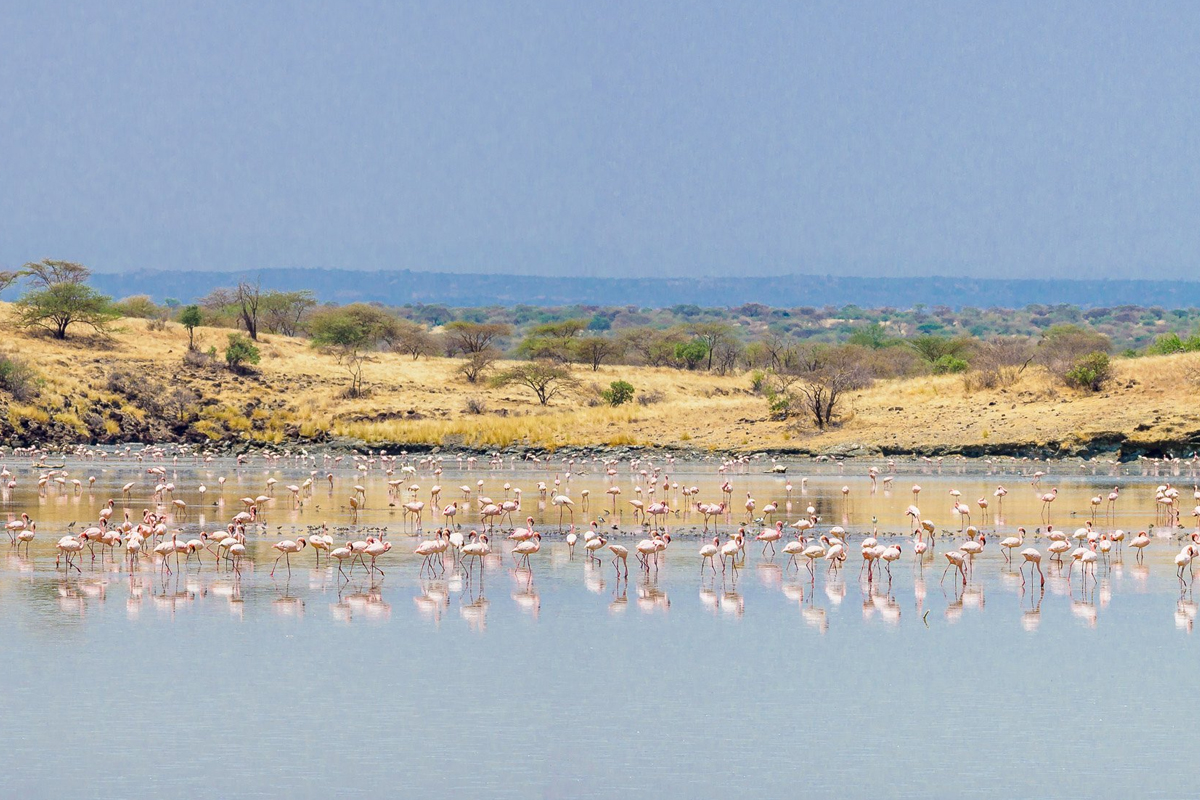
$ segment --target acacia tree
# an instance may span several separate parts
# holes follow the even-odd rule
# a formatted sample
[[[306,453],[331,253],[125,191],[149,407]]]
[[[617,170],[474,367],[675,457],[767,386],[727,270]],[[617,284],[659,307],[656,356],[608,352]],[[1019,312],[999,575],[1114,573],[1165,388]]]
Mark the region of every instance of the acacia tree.
[[[968,339],[961,337],[952,338],[943,336],[931,335],[923,335],[906,340],[906,344],[924,360],[932,365],[946,356],[961,358],[967,353],[970,343]]]
[[[693,336],[704,344],[707,349],[707,369],[712,371],[715,351],[720,345],[734,336],[734,330],[731,325],[721,322],[705,322],[691,325],[689,329]]]
[[[72,262],[45,260],[41,262],[26,264],[17,275],[28,277],[41,287],[28,292],[17,301],[18,324],[27,327],[38,327],[48,330],[58,339],[65,339],[70,326],[74,324],[87,325],[100,334],[109,333],[109,324],[121,315],[114,309],[110,298],[84,283],[91,273],[86,267]]]
[[[302,319],[306,311],[318,305],[313,292],[308,290],[299,291],[270,291],[263,293],[260,302],[260,311],[263,324],[269,332],[276,333],[287,336],[295,336],[299,333]]]
[[[347,391],[348,397],[358,397],[363,395],[363,369],[368,353],[379,345],[380,341],[389,338],[394,332],[394,318],[384,310],[365,304],[358,303],[339,308],[331,308],[313,316],[310,324],[313,346],[332,353],[338,362],[350,372],[351,384]]]
[[[561,362],[567,362],[571,357],[573,348],[579,335],[586,330],[589,323],[588,319],[569,319],[562,321],[543,324],[534,327],[521,343],[519,351],[535,359],[549,358]]]
[[[598,371],[599,367],[605,360],[619,356],[623,349],[621,342],[611,337],[601,336],[588,336],[576,340],[572,346],[572,350],[578,360],[591,366],[593,371]]]
[[[517,384],[532,390],[542,406],[548,405],[549,400],[578,384],[568,367],[546,360],[537,360],[518,365],[492,378],[493,385],[498,386]]]
[[[1,293],[15,283],[20,277],[20,273],[16,271],[0,271],[0,293]]]
[[[686,336],[678,329],[664,331],[642,326],[622,330],[618,336],[623,351],[632,354],[644,364],[657,367],[674,364],[677,345],[686,340]]]
[[[28,277],[45,289],[58,284],[84,284],[90,276],[91,271],[83,265],[73,262],[45,259],[43,261],[26,263],[18,274]]]
[[[497,345],[498,340],[511,334],[511,326],[501,323],[481,323],[465,321],[455,321],[445,324],[444,329],[448,355],[459,353],[469,355],[479,353]]]
[[[415,362],[422,356],[431,356],[438,352],[439,343],[436,337],[421,324],[407,319],[397,319],[395,339],[393,346],[394,350],[411,356]]]

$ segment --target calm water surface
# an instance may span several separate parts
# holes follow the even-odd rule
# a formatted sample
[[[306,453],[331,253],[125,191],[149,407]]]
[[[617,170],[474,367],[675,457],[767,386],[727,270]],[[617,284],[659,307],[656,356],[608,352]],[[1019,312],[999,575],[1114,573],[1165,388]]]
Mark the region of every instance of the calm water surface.
[[[161,797],[236,796],[726,797],[736,792],[759,796],[1191,796],[1196,605],[1171,563],[1185,532],[1159,526],[1142,565],[1129,547],[1085,582],[1048,567],[1044,594],[1005,564],[995,543],[1018,526],[1039,527],[1040,495],[1058,486],[1050,522],[1072,531],[1091,514],[1090,497],[1122,487],[1114,510],[1101,504],[1096,528],[1148,529],[1156,520],[1155,487],[1179,486],[1184,526],[1191,524],[1195,475],[1190,465],[904,461],[874,466],[895,480],[872,487],[865,463],[790,462],[787,476],[766,475],[767,461],[718,473],[717,464],[620,463],[611,479],[598,462],[511,463],[498,470],[448,457],[436,478],[426,463],[411,474],[355,460],[137,460],[123,455],[101,460],[45,458],[65,465],[67,484],[49,482],[43,497],[28,457],[6,461],[18,485],[3,495],[3,519],[28,512],[39,528],[28,559],[0,540],[0,664],[6,687],[1,718],[5,796]],[[570,553],[559,532],[558,511],[535,488],[557,475],[581,525],[599,515],[630,550],[641,537],[629,500],[684,499],[662,481],[700,488],[697,500],[720,502],[722,481],[731,481],[733,513],[720,523],[723,538],[743,518],[746,493],[792,522],[815,507],[821,533],[838,523],[850,531],[851,556],[841,574],[792,569],[751,542],[743,568],[700,575],[701,518],[694,513],[668,516],[673,541],[657,573],[647,577],[632,560],[630,580],[617,580],[613,565]],[[81,557],[82,573],[55,570],[53,544],[73,521],[81,529],[113,497],[117,519],[153,506],[155,480],[171,481],[190,511],[171,526],[189,534],[223,527],[245,497],[263,494],[270,476],[280,481],[247,541],[254,559],[239,578],[211,561],[170,574],[145,557],[138,568]],[[441,484],[443,505],[461,497],[464,484],[497,500],[516,487],[547,538],[528,570],[516,570],[499,533],[482,577],[469,580],[448,557],[438,578],[423,577],[412,549],[424,534],[402,520],[403,495],[389,507],[388,481],[403,479],[428,506],[430,486]],[[387,575],[370,581],[359,567],[348,582],[304,550],[272,578],[273,542],[323,522],[356,538],[384,528],[395,548],[379,562]],[[942,576],[944,551],[962,541],[949,490],[958,489],[989,542],[967,587]],[[872,531],[905,547],[889,581],[860,579],[857,541]],[[922,514],[941,529],[932,559],[914,563],[905,516],[915,482]],[[294,511],[285,485],[301,483],[316,469],[316,492]],[[356,526],[347,502],[357,484],[366,492]],[[465,529],[480,526],[475,510],[458,516]],[[655,496],[646,491],[656,465],[662,467]],[[999,509],[992,492],[1002,483],[1010,491]],[[980,496],[991,501],[986,523],[975,502]],[[620,486],[616,516],[606,487]],[[1046,553],[1046,538],[1026,542]]]

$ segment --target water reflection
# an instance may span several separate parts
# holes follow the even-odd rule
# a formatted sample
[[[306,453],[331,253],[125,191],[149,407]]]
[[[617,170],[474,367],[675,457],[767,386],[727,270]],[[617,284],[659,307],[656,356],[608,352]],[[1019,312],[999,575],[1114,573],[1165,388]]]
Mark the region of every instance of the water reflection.
[[[5,668],[29,687],[6,706],[22,761],[78,795],[108,762],[80,753],[66,766],[51,764],[52,742],[38,728],[46,713],[70,719],[92,738],[111,713],[90,697],[59,697],[58,682],[126,663],[159,664],[164,674],[188,675],[198,662],[236,677],[220,701],[117,689],[131,728],[149,740],[149,725],[171,724],[162,706],[180,713],[171,737],[236,738],[225,794],[245,785],[270,796],[260,765],[285,744],[303,751],[299,731],[319,729],[343,755],[365,740],[401,753],[437,747],[438,767],[409,766],[404,785],[431,796],[454,792],[527,796],[588,795],[553,772],[560,760],[572,780],[578,752],[621,764],[633,747],[630,717],[599,686],[622,690],[659,675],[652,696],[634,698],[639,736],[655,743],[655,766],[641,776],[664,796],[706,796],[740,790],[777,797],[788,787],[770,783],[775,754],[762,740],[781,741],[794,730],[796,709],[821,720],[833,738],[863,742],[862,755],[901,781],[863,788],[881,796],[937,796],[956,778],[963,735],[981,739],[1026,722],[1044,733],[1027,736],[1031,761],[1044,772],[1061,768],[1039,756],[1084,728],[1105,739],[1152,742],[1138,753],[1160,781],[1176,775],[1156,754],[1172,750],[1159,717],[1145,721],[1131,712],[1128,697],[1045,691],[1045,676],[1099,662],[1116,674],[1136,674],[1149,659],[1167,674],[1186,674],[1196,655],[1188,649],[1197,612],[1190,564],[1180,579],[1173,562],[1193,530],[1169,525],[1155,498],[1160,485],[1194,483],[1196,465],[930,460],[790,464],[787,475],[767,474],[768,462],[682,464],[652,458],[630,461],[417,458],[390,462],[377,455],[220,459],[110,457],[68,464],[66,480],[37,485],[38,470],[23,468],[0,508],[0,518],[16,522],[24,510],[38,526],[28,552],[0,540],[0,626],[6,630]],[[92,527],[110,501],[119,525],[163,512],[165,536],[148,536],[142,554],[130,562],[126,548],[83,547],[74,570],[55,569],[56,540]],[[424,724],[429,709],[398,687],[383,693],[381,703],[362,703],[364,684],[346,665],[369,664],[381,675],[436,676],[449,726]],[[1007,688],[1041,697],[1035,707],[1016,708],[1009,692],[977,692],[963,709],[936,700],[938,666],[985,676],[1005,663]],[[157,542],[223,537],[247,498],[265,512],[245,526],[241,564],[211,545],[169,561],[149,555]],[[369,558],[343,561],[310,544],[270,574],[278,542],[328,534],[335,544],[390,541],[372,573]],[[515,563],[508,521],[480,519],[481,502],[511,499],[544,537],[527,562]],[[593,558],[587,545],[598,535],[633,552],[661,529],[672,537],[654,567],[618,574],[607,545]],[[876,693],[860,705],[829,676],[853,674],[865,663],[885,664],[890,680],[918,691]],[[832,761],[805,768],[814,793],[836,794],[873,773]],[[476,560],[459,561],[453,544],[423,565],[418,543],[439,540],[488,532],[491,550]],[[695,758],[712,748],[711,718],[722,719],[723,748],[739,777],[696,775]],[[972,764],[972,774],[1014,793],[1043,794],[1002,761]],[[303,773],[313,794],[357,793],[356,781],[374,761],[354,758],[347,787],[317,770]],[[848,559],[791,565],[785,547],[798,536],[826,553],[842,538]],[[1139,687],[1141,702],[1162,711],[1175,731],[1188,723],[1168,697],[1168,685]],[[521,746],[463,747],[463,735],[512,727]],[[719,546],[736,543],[725,568],[701,569],[701,550],[717,526]],[[759,681],[745,681],[767,658],[789,670],[767,697]],[[569,513],[559,534],[556,492],[575,499],[577,545],[568,546]],[[863,564],[861,542],[902,549],[898,559]],[[1007,563],[998,545],[1024,523],[1026,540]],[[751,540],[785,521],[776,556]],[[495,671],[524,677],[491,694],[478,688]],[[607,774],[595,782],[625,796],[651,796]],[[315,676],[316,690],[297,703],[291,675]],[[964,574],[941,578],[948,552],[964,552]],[[1025,547],[1039,550],[1045,585],[1019,554]],[[727,498],[735,506],[707,517],[694,506]],[[1038,522],[1043,496],[1056,486],[1049,524]],[[1098,556],[1085,576],[1074,553],[1080,547]],[[1068,546],[1059,562],[1048,547],[1060,529]],[[253,731],[227,712],[243,706],[257,722]],[[1111,785],[1135,793],[1134,779],[1116,775]],[[718,687],[704,702],[693,699],[696,685]],[[1151,542],[1139,551],[1128,547],[1142,529]],[[638,498],[648,511],[635,522],[629,500]],[[415,497],[424,503],[420,517],[403,515]],[[667,516],[648,513],[655,501],[671,504]],[[952,489],[970,516],[952,513]],[[737,546],[735,534],[744,526],[749,546]],[[125,782],[125,796],[151,795]],[[895,742],[922,744],[899,755]],[[1168,794],[1187,795],[1182,777]]]

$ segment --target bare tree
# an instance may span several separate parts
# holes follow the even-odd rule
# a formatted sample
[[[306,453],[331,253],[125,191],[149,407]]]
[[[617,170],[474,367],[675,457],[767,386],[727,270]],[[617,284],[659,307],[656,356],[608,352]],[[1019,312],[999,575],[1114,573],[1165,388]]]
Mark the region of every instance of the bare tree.
[[[1029,340],[1024,337],[997,337],[977,343],[971,362],[973,371],[964,376],[964,381],[968,389],[1006,387],[1014,384],[1034,357],[1034,349]]]
[[[193,391],[185,386],[176,386],[167,396],[165,405],[179,423],[186,423],[193,416],[195,404],[199,401],[199,396]]]
[[[796,342],[791,338],[775,332],[768,332],[761,341],[766,350],[770,360],[770,366],[777,372],[782,372],[792,367],[795,361],[796,351]]]
[[[734,336],[734,330],[731,325],[721,322],[705,322],[691,325],[689,329],[692,334],[703,342],[707,348],[707,369],[711,371],[713,367],[715,352],[720,345]]]
[[[240,281],[234,292],[235,301],[238,306],[241,320],[250,338],[257,341],[259,318],[259,310],[262,299],[261,289],[258,281],[252,284],[247,281]]]
[[[469,383],[475,384],[481,380],[500,356],[500,352],[494,348],[484,348],[486,349],[468,354],[463,363],[459,366],[458,371]]]
[[[815,346],[801,359],[795,374],[796,379],[792,386],[794,401],[813,421],[822,431],[835,421],[845,393],[866,387],[871,383],[872,377],[860,347],[843,345],[835,347]]]
[[[720,375],[724,376],[734,369],[739,359],[745,351],[745,347],[737,340],[731,338],[718,343],[711,358],[715,371]]]

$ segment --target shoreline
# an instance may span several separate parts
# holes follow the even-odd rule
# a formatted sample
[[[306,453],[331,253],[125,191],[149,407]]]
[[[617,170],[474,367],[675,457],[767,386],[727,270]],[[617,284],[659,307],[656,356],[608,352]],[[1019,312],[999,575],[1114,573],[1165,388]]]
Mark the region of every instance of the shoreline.
[[[197,441],[173,437],[152,442],[117,437],[110,441],[0,440],[0,455],[26,450],[46,450],[65,454],[84,448],[108,448],[165,446],[184,447],[195,451],[230,456],[301,449],[323,453],[383,451],[389,454],[461,454],[478,457],[499,453],[506,456],[534,457],[595,456],[622,458],[637,454],[674,458],[685,461],[755,457],[773,459],[802,458],[841,461],[866,461],[896,458],[947,458],[982,459],[998,457],[1024,460],[1109,459],[1118,463],[1131,463],[1141,459],[1190,458],[1200,452],[1200,431],[1190,438],[1177,440],[1132,440],[1122,434],[1110,433],[1070,442],[967,444],[933,443],[912,448],[898,448],[863,442],[848,442],[818,447],[798,445],[755,448],[733,448],[632,444],[612,445],[603,443],[550,446],[516,443],[501,447],[426,442],[370,441],[342,436],[328,436],[272,442],[258,440],[230,439]]]

